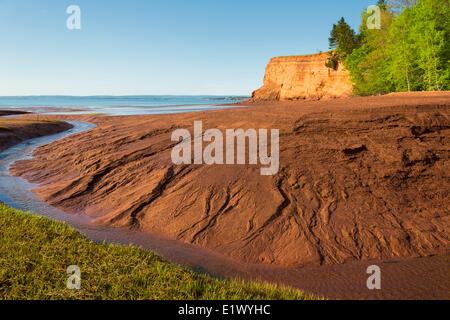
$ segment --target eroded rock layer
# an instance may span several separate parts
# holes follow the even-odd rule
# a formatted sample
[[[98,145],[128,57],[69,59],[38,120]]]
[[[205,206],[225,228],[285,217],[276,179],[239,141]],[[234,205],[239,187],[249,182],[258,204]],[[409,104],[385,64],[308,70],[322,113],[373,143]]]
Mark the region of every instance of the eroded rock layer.
[[[278,57],[271,59],[266,69],[263,86],[252,94],[253,100],[287,100],[310,99],[316,99],[342,97],[351,95],[352,88],[347,71],[340,64],[337,70],[327,68],[325,64],[329,57],[329,53],[321,53],[321,54],[297,56]]]

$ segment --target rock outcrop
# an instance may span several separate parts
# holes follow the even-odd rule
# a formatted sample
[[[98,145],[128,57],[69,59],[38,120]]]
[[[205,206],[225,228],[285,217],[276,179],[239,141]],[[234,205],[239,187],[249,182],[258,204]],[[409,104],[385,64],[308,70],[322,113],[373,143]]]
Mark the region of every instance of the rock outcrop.
[[[316,99],[342,97],[351,95],[352,90],[352,86],[347,72],[342,65],[339,65],[337,70],[327,68],[325,64],[329,56],[328,52],[311,55],[278,57],[271,59],[266,69],[263,87],[253,92],[252,97],[253,100],[285,100]]]

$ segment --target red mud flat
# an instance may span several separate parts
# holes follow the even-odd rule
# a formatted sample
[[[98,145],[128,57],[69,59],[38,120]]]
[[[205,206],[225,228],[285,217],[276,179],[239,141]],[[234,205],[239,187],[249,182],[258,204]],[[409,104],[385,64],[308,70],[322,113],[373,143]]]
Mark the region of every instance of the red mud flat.
[[[79,112],[90,111],[87,109],[75,108],[47,107],[21,107],[19,110],[18,107],[10,108],[6,107],[5,109],[1,110],[0,111],[0,116],[4,115],[23,114],[32,113],[36,114],[46,112],[44,113],[48,113],[73,112]]]
[[[68,123],[60,121],[33,120],[29,119],[27,120],[19,118],[0,118],[0,152],[8,148],[25,140],[37,137],[61,132],[69,129],[73,126]],[[0,117],[2,116],[19,115],[25,113],[16,111],[0,110]]]
[[[397,94],[375,97],[315,101],[259,103],[254,107],[171,115],[108,117],[92,117],[98,127],[88,132],[75,135],[36,150],[34,160],[16,162],[11,172],[41,185],[35,192],[41,199],[68,212],[90,215],[99,224],[159,234],[223,254],[240,263],[276,265],[298,270],[298,275],[280,279],[284,283],[315,292],[317,287],[330,298],[365,298],[359,290],[346,288],[347,278],[367,277],[366,273],[352,271],[373,260],[382,261],[384,278],[392,280],[379,295],[386,298],[450,298],[448,278],[450,161],[450,92]],[[175,143],[171,141],[171,133],[178,128],[192,129],[194,120],[203,120],[203,129],[280,129],[280,172],[274,176],[261,176],[258,165],[187,165],[177,166],[172,164],[170,153]],[[70,116],[65,118],[83,121],[82,117]],[[331,283],[329,279],[341,285],[340,289]],[[393,258],[402,262],[389,263]],[[416,259],[433,255],[437,257]]]
[[[10,110],[0,110],[0,116],[5,116],[18,115],[25,114],[28,113],[24,111]]]

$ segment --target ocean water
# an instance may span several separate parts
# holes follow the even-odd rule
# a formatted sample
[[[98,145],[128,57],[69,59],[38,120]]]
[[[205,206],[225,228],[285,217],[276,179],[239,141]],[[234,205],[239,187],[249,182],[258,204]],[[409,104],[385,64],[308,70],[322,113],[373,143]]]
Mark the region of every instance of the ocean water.
[[[32,96],[6,96],[0,97],[0,109],[22,110],[39,113],[54,114],[75,114],[98,113],[110,115],[128,115],[151,114],[164,114],[221,109],[227,108],[227,106],[218,106],[218,104],[228,104],[242,101],[249,98],[244,96],[192,96],[158,95],[143,95],[139,96]]]

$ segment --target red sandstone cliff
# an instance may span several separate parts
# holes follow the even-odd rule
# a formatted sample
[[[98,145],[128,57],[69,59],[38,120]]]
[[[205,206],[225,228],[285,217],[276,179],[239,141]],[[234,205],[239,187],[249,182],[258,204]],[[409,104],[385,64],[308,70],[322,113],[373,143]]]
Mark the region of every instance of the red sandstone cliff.
[[[351,95],[352,90],[352,86],[349,80],[348,72],[340,64],[336,71],[325,66],[325,64],[329,56],[328,52],[313,55],[278,57],[271,59],[266,69],[263,87],[253,92],[252,98],[255,100],[286,100],[309,99],[316,99],[340,97]]]

